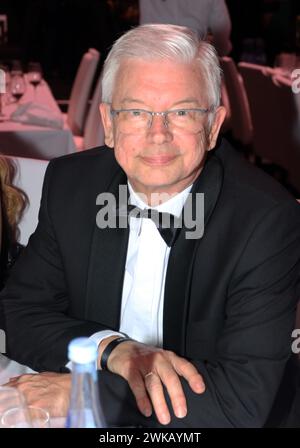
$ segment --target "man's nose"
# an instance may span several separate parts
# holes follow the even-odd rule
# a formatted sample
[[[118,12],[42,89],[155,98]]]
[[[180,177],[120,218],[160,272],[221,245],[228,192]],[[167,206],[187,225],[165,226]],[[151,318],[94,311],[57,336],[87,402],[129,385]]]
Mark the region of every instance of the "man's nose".
[[[173,138],[173,136],[169,129],[167,124],[165,115],[153,115],[152,118],[152,122],[150,127],[148,131],[149,138],[150,138],[156,143],[162,143],[167,141],[171,141]]]

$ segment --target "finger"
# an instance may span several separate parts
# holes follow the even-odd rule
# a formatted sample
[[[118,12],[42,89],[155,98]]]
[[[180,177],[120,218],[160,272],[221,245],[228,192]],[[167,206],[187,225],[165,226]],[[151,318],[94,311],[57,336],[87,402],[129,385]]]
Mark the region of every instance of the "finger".
[[[17,383],[20,377],[21,379],[21,376],[20,376],[16,376],[14,377],[10,377],[8,382],[2,385],[5,386],[11,386],[13,384]]]
[[[33,374],[24,374],[22,375],[10,378],[9,381],[9,383],[20,383],[27,382],[31,380],[36,380],[34,379],[38,376],[36,374],[32,375]]]
[[[17,388],[19,383],[17,382],[19,381],[10,381],[2,385],[5,387]]]
[[[187,407],[186,398],[179,378],[177,372],[173,369],[173,365],[168,364],[163,365],[162,363],[159,367],[158,372],[162,382],[165,386],[169,395],[174,413],[176,417],[180,418],[184,418],[187,413]]]
[[[148,374],[144,379],[147,391],[151,399],[152,404],[156,415],[159,422],[164,425],[170,423],[171,419],[170,413],[165,399],[162,383],[158,374],[152,372],[151,376]]]
[[[138,408],[142,414],[146,416],[146,417],[150,417],[152,413],[152,408],[151,403],[147,394],[143,377],[139,372],[131,372],[129,378],[126,378],[131,389],[135,397]]]
[[[6,387],[12,387],[13,385],[16,381],[12,380],[9,380],[8,382],[0,386],[3,387],[1,386]]]
[[[25,397],[26,401],[28,405],[36,405],[36,402],[39,398],[42,395],[40,390],[37,389],[33,390],[30,386],[30,388],[23,385],[21,386],[19,386],[18,389],[22,392]]]
[[[203,393],[205,390],[205,385],[202,377],[199,373],[194,365],[185,359],[174,355],[172,360],[172,364],[177,374],[185,378],[189,384],[192,390],[196,393]]]

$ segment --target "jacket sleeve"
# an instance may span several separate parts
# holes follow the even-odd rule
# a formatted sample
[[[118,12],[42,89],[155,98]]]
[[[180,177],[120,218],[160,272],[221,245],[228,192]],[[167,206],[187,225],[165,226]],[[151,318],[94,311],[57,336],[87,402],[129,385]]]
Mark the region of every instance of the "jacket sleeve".
[[[13,269],[11,276],[1,296],[4,311],[7,349],[7,356],[38,371],[48,370],[57,371],[65,371],[65,366],[67,362],[67,347],[70,340],[80,336],[89,336],[105,328],[99,323],[71,318],[68,314],[69,304],[68,290],[64,274],[64,267],[47,206],[49,185],[53,176],[53,169],[55,160],[48,165],[45,177],[39,215],[39,222],[37,228]]]

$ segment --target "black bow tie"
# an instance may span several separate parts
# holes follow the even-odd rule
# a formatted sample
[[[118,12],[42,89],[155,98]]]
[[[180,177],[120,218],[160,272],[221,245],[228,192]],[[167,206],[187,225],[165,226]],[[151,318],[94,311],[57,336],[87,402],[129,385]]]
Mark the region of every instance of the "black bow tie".
[[[154,209],[149,208],[143,210],[136,206],[132,205],[128,205],[117,209],[117,216],[128,217],[143,218],[147,218],[152,220],[155,224],[161,236],[165,242],[169,247],[173,246],[177,238],[178,230],[181,226],[181,219],[176,217],[169,213],[164,212],[160,212]]]

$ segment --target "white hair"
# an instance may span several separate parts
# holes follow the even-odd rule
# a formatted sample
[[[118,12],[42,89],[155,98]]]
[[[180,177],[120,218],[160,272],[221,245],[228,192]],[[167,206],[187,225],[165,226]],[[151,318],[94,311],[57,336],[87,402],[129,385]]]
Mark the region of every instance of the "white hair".
[[[204,89],[207,93],[207,99],[212,110],[219,106],[220,102],[221,71],[217,55],[213,46],[203,40],[200,40],[196,34],[188,28],[174,25],[152,24],[147,24],[135,28],[122,35],[114,44],[105,61],[102,76],[102,102],[111,103],[117,74],[122,62],[129,59],[160,60],[161,59],[184,63],[195,63],[203,77],[205,85]]]

